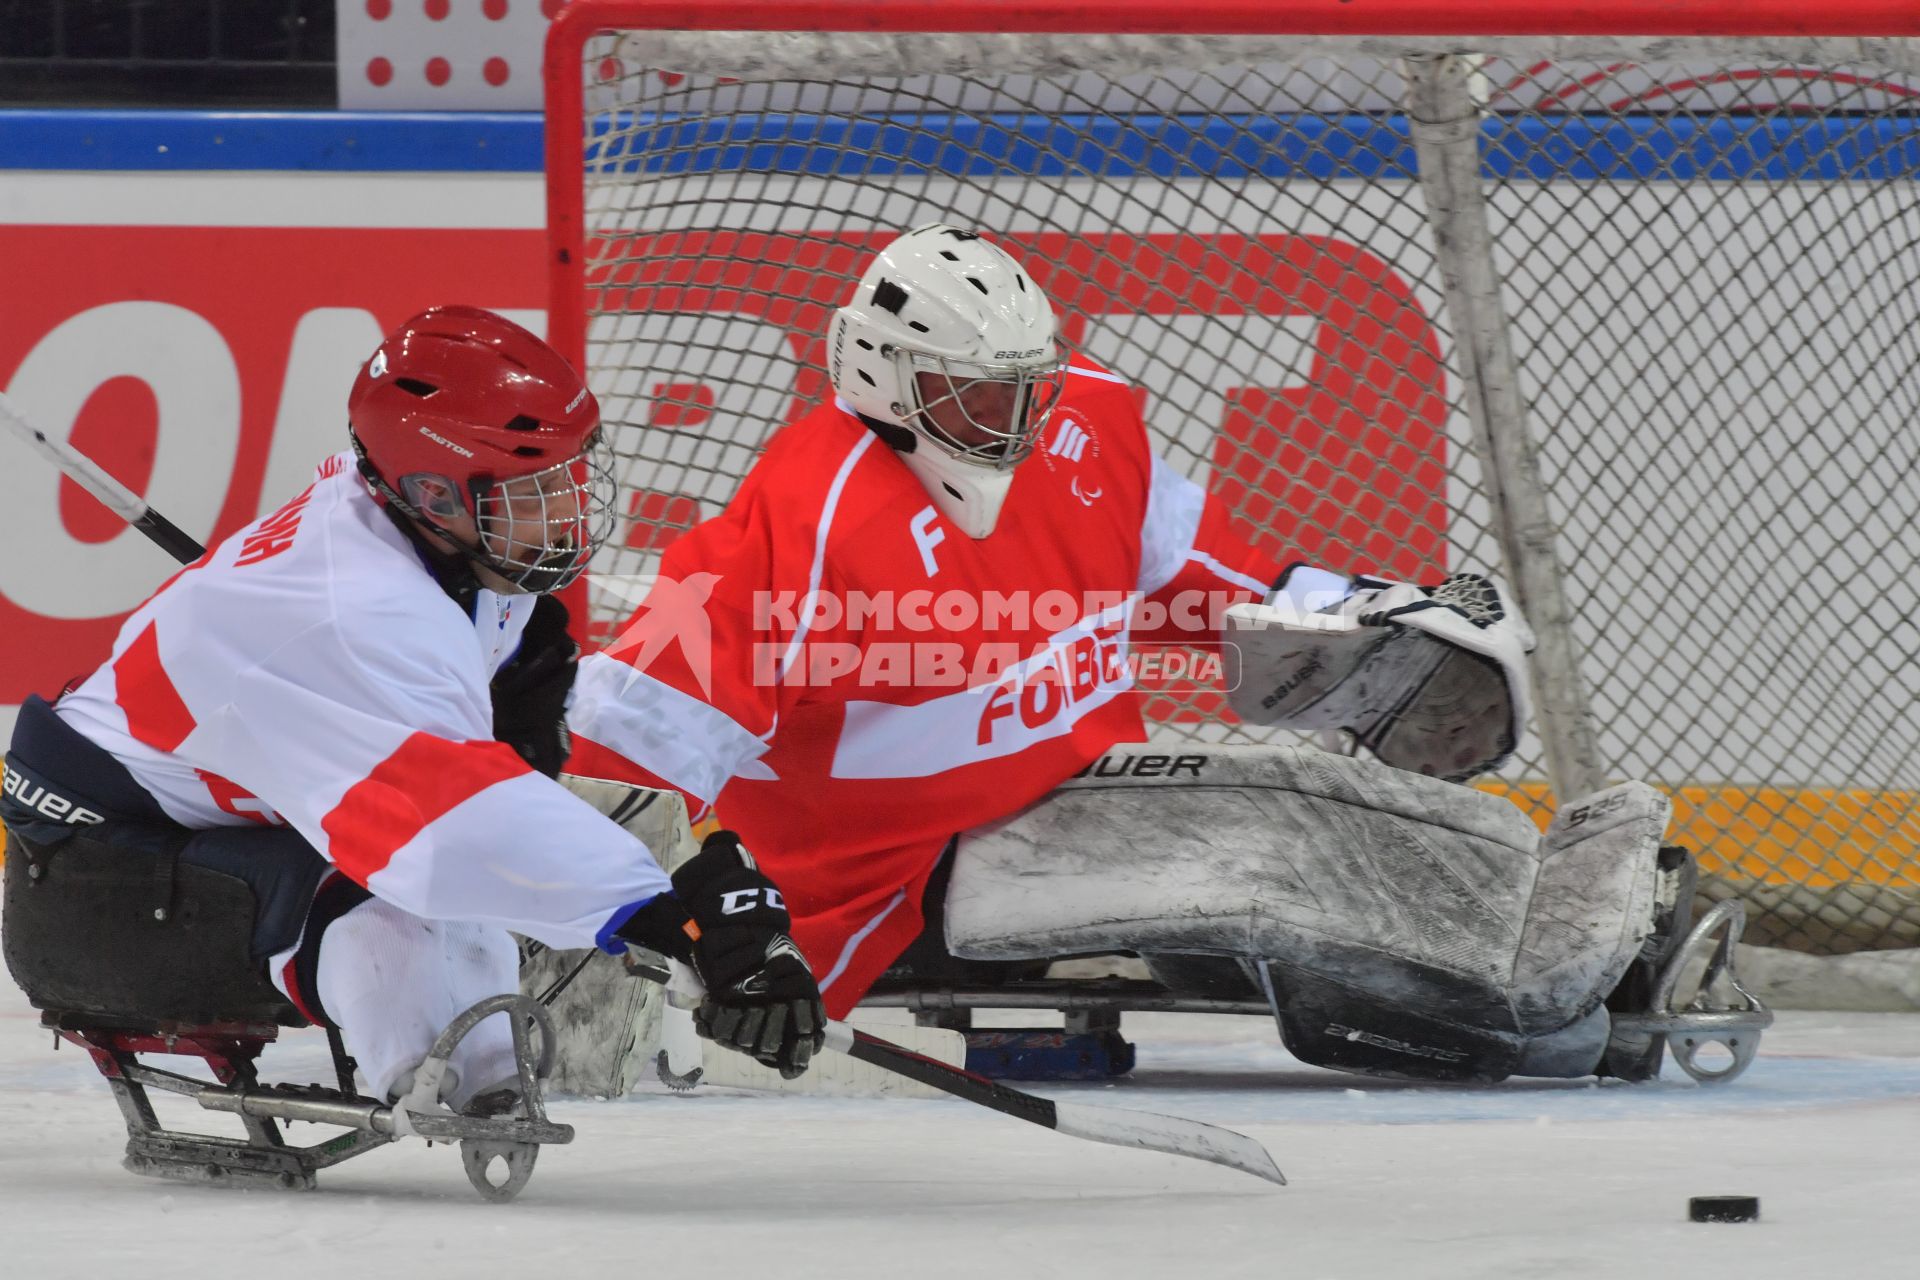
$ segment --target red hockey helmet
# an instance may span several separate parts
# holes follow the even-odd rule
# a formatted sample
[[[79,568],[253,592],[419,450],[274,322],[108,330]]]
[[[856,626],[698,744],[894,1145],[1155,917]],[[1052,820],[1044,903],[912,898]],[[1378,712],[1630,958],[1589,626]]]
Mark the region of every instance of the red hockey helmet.
[[[595,398],[572,367],[537,336],[495,313],[467,306],[442,306],[415,315],[387,337],[363,367],[348,398],[349,430],[369,486],[377,498],[460,544],[472,560],[525,592],[553,591],[575,580],[613,528],[613,482]]]

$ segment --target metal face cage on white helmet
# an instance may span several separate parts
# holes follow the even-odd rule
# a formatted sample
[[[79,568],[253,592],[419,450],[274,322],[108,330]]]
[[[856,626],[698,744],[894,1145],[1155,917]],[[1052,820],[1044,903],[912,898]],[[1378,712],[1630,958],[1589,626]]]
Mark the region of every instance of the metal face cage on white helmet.
[[[616,487],[605,432],[596,431],[583,451],[570,460],[536,472],[500,480],[477,480],[468,498],[480,546],[463,548],[469,559],[523,593],[542,594],[560,590],[578,579],[613,531]],[[443,529],[466,513],[445,477],[421,473],[404,477],[399,485],[404,504]]]
[[[1010,470],[1031,454],[1063,387],[1064,365],[1056,360],[1041,368],[1015,364],[979,364],[894,348],[894,358],[906,366],[902,381],[909,394],[907,423],[958,460],[999,470]]]
[[[986,537],[995,526],[1016,466],[1032,452],[1062,392],[1065,366],[1057,350],[1052,305],[1012,256],[971,232],[935,223],[901,234],[868,267],[848,304],[835,313],[829,336],[830,373],[840,399],[862,417],[907,430],[887,436],[948,518],[972,538]]]

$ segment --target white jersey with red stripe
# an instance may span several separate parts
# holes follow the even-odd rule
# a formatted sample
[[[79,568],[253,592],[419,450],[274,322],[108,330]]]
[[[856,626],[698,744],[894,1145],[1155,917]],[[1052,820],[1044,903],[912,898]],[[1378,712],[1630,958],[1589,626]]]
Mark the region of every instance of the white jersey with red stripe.
[[[417,916],[503,926],[560,947],[592,945],[631,908],[668,889],[667,879],[645,846],[492,738],[491,677],[514,653],[536,597],[478,591],[471,618],[439,585],[410,543],[368,494],[348,453],[324,462],[314,484],[291,502],[230,537],[171,580],[124,623],[108,661],[54,706],[57,715],[115,756],[176,822],[193,829],[241,823],[291,824],[337,867],[380,897]]]
[[[740,833],[794,907],[795,931],[836,1013],[848,1008],[920,928],[919,895],[948,838],[1034,801],[1118,742],[1145,738],[1132,654],[1137,639],[1214,640],[1207,616],[1264,593],[1272,564],[1231,533],[1221,506],[1155,456],[1131,390],[1108,372],[1076,362],[1041,443],[1017,469],[995,532],[976,541],[949,524],[899,456],[842,404],[825,404],[778,433],[725,512],[674,542],[644,605],[604,653],[584,660],[569,715],[577,746],[572,768],[676,786]],[[1169,625],[1146,632],[1142,613],[1172,603]]]

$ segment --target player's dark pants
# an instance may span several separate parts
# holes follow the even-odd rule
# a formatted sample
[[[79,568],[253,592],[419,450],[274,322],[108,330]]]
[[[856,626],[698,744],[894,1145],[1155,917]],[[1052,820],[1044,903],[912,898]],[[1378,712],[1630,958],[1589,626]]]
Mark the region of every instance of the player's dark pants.
[[[997,985],[1010,981],[1044,977],[1050,961],[981,961],[954,957],[946,942],[944,922],[945,903],[952,872],[957,839],[948,843],[933,871],[921,901],[922,914],[926,922],[920,934],[900,954],[874,984],[873,991],[891,991],[929,985]]]
[[[37,696],[23,705],[8,756],[0,811],[8,830],[2,939],[11,974],[37,1006],[140,1021],[270,1020],[298,1026],[307,1019],[266,979],[265,959],[299,942],[329,864],[291,828],[252,825],[191,831],[174,823],[111,755],[62,722]],[[101,818],[98,822],[72,821],[78,809]],[[364,901],[365,891],[343,881],[346,891]]]

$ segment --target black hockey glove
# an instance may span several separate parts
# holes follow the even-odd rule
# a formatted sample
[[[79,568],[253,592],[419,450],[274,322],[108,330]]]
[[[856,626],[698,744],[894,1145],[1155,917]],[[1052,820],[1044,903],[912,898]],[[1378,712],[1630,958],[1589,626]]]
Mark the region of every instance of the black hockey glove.
[[[694,1015],[698,1034],[749,1055],[790,1079],[800,1076],[824,1043],[826,1016],[816,981],[789,933],[790,917],[776,886],[759,869],[733,832],[721,830],[706,837],[701,852],[673,873],[674,897],[656,899],[618,930],[622,938],[691,963],[708,992]]]
[[[496,674],[492,682],[493,724],[494,738],[511,746],[531,767],[552,778],[560,772],[571,752],[571,743],[565,720],[565,706],[575,675],[579,647],[568,633],[568,611],[556,597],[544,594],[537,599],[516,653]]]

